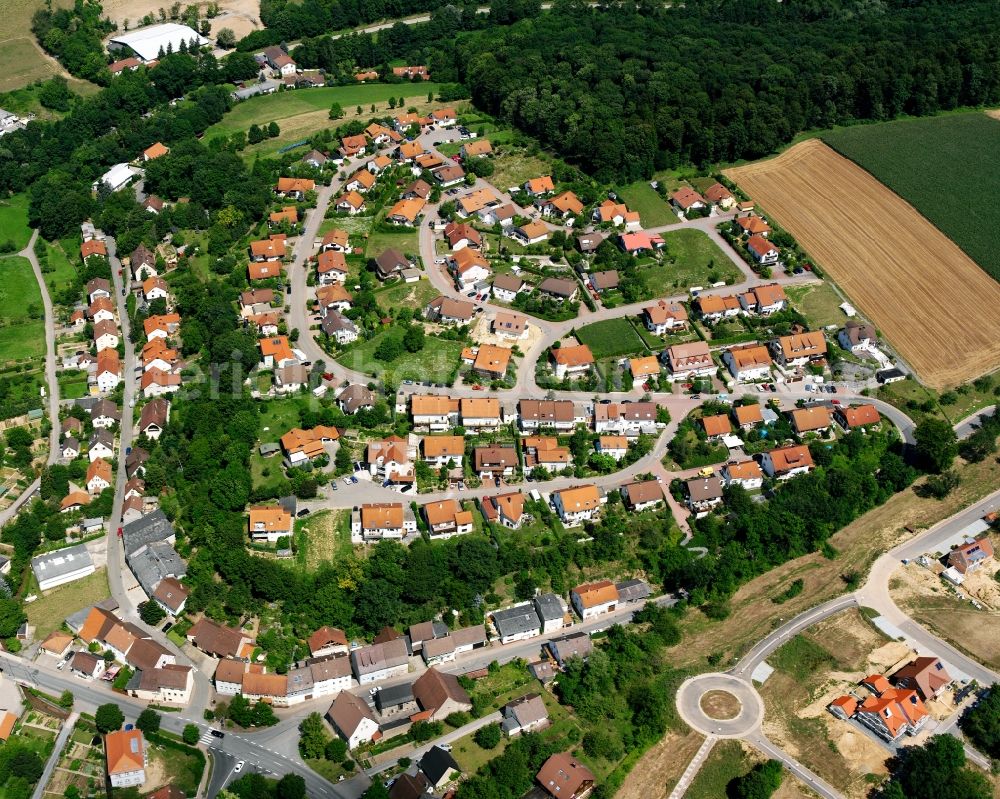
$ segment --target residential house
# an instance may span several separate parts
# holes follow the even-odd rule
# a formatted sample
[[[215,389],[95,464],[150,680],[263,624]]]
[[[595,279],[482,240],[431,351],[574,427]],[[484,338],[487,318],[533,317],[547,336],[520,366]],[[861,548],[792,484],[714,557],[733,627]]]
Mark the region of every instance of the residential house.
[[[354,649],[349,655],[356,680],[363,685],[405,675],[408,670],[408,653],[405,639],[400,638]]]
[[[769,266],[777,263],[780,253],[778,249],[767,239],[758,235],[753,235],[747,241],[747,251],[756,262],[762,266]]]
[[[134,728],[111,731],[105,737],[106,769],[111,787],[116,788],[126,788],[143,785],[146,780],[145,768],[147,759],[143,734],[141,730]]]
[[[499,427],[501,420],[500,406],[498,398],[461,398],[460,403],[460,416],[462,426],[472,430],[493,429]]]
[[[327,454],[326,445],[338,440],[340,435],[336,427],[321,425],[310,429],[293,428],[280,437],[281,447],[290,466],[298,466]]]
[[[346,655],[349,650],[349,642],[343,630],[324,625],[310,635],[307,641],[312,658],[321,658],[329,656]]]
[[[318,150],[314,149],[304,155],[301,160],[306,164],[316,169],[321,169],[330,159],[326,154]]]
[[[74,437],[68,437],[62,442],[60,453],[64,459],[71,460],[79,456],[80,452],[80,445],[78,440]]]
[[[968,538],[951,550],[948,556],[948,565],[963,575],[976,570],[984,563],[994,556],[994,549],[988,533],[978,538]]]
[[[104,240],[92,239],[83,242],[80,248],[80,252],[82,261],[86,262],[89,257],[96,257],[107,258],[107,250]]]
[[[461,772],[459,767],[448,749],[435,745],[430,748],[418,762],[419,771],[426,779],[431,791],[438,791],[458,777]]]
[[[321,328],[324,334],[335,340],[342,346],[357,340],[359,335],[358,329],[355,324],[340,313],[336,311],[328,311],[324,316],[321,324]]]
[[[474,228],[464,223],[459,223],[451,222],[446,225],[443,236],[447,239],[452,250],[459,250],[465,247],[470,247],[476,249],[481,249],[482,245],[482,238],[480,233]]]
[[[740,304],[746,312],[764,316],[768,316],[785,309],[788,305],[788,299],[782,286],[776,283],[772,283],[755,287],[739,297]]]
[[[514,737],[522,733],[535,731],[546,727],[549,722],[549,716],[544,702],[539,694],[531,693],[510,702],[500,708],[502,718],[501,729],[510,737]]]
[[[494,277],[492,287],[492,293],[495,299],[508,304],[513,302],[519,292],[525,288],[526,284],[521,278],[511,274],[499,274]]]
[[[473,514],[469,511],[464,510],[455,499],[447,499],[428,503],[423,506],[423,511],[430,533],[433,538],[445,539],[453,536],[466,534],[473,531]]]
[[[255,541],[266,541],[274,544],[279,538],[291,536],[293,528],[293,520],[290,514],[282,507],[252,506],[249,510],[249,534],[251,539]]]
[[[154,367],[143,373],[140,384],[144,398],[158,397],[178,391],[182,382],[182,376],[177,373],[171,373]]]
[[[299,363],[298,358],[292,349],[287,336],[282,336],[260,339],[259,343],[263,362],[266,368],[278,368]]]
[[[479,139],[462,144],[460,155],[463,160],[471,158],[479,158],[489,156],[493,154],[491,142],[487,139]]]
[[[276,194],[299,201],[305,200],[306,193],[315,191],[315,180],[307,178],[279,177],[275,190]]]
[[[106,670],[106,664],[104,660],[89,652],[81,651],[77,651],[73,653],[69,663],[69,672],[87,680],[93,680],[100,676]]]
[[[511,349],[490,344],[481,344],[477,349],[471,363],[473,372],[491,380],[502,380],[505,376],[513,353]],[[463,360],[468,361],[466,357],[467,352],[463,352]]]
[[[338,212],[345,213],[351,216],[363,213],[368,209],[363,196],[356,191],[347,191],[339,196],[335,201],[335,208]]]
[[[322,250],[317,257],[317,273],[319,285],[345,284],[348,273],[348,268],[344,253],[334,249]]]
[[[761,465],[766,475],[782,480],[786,480],[796,475],[810,471],[815,467],[808,447],[801,445],[791,445],[777,448],[761,455]]]
[[[115,322],[114,304],[110,299],[103,297],[99,297],[90,304],[87,310],[87,316],[93,323],[104,322]]]
[[[394,76],[413,80],[413,79],[428,80],[431,78],[427,67],[423,65],[407,65],[409,66],[393,67],[392,70]]]
[[[645,480],[638,482],[634,482],[623,485],[620,490],[625,506],[632,512],[642,512],[657,507],[665,502],[664,493],[658,480]]]
[[[514,447],[508,446],[484,446],[475,448],[473,452],[473,459],[474,471],[483,479],[493,479],[512,476],[518,465],[517,453]]]
[[[180,318],[178,314],[174,313],[150,316],[143,323],[144,330],[147,340],[151,340],[157,338],[165,339],[176,334],[180,327]]]
[[[603,242],[608,239],[608,234],[601,231],[590,231],[577,236],[576,241],[577,249],[584,255],[589,255],[595,253]]]
[[[593,651],[593,643],[589,634],[585,632],[574,632],[551,640],[546,643],[545,647],[560,668],[564,668],[571,658],[578,658],[585,661]]]
[[[423,461],[436,468],[446,466],[450,463],[457,467],[462,465],[465,449],[465,440],[463,436],[445,435],[427,436],[422,438],[421,445]]]
[[[545,241],[549,236],[549,230],[544,223],[537,221],[532,221],[522,225],[510,228],[508,234],[511,238],[518,240],[522,245],[527,246]]]
[[[510,529],[519,529],[525,517],[524,509],[525,497],[521,492],[512,492],[491,497],[484,497],[480,499],[480,507],[487,522],[498,523]]]
[[[860,428],[874,427],[880,424],[881,418],[877,409],[871,403],[854,406],[839,406],[834,409],[834,419],[847,431]]]
[[[715,374],[717,368],[712,358],[707,342],[701,341],[689,342],[691,343],[676,344],[666,349],[663,354],[671,374],[671,379],[677,381],[689,380],[693,378],[709,377]]]
[[[712,508],[722,503],[723,493],[722,485],[718,478],[714,476],[709,478],[698,477],[688,480],[685,484],[688,497],[688,505],[690,509],[700,516],[705,514]]]
[[[552,492],[552,501],[554,508],[565,526],[575,526],[595,519],[606,500],[594,484],[585,484],[572,488],[564,489]]]
[[[116,349],[104,349],[98,353],[95,377],[97,387],[100,393],[109,393],[117,387],[122,377],[122,368],[120,358]]]
[[[347,231],[339,229],[335,229],[326,233],[321,241],[320,252],[331,251],[344,253],[348,253],[351,249],[349,241],[349,235]]]
[[[590,273],[590,283],[592,290],[600,294],[605,291],[618,289],[620,280],[617,270],[604,270]]]
[[[405,440],[392,434],[387,439],[370,441],[367,446],[366,455],[366,461],[372,476],[381,475],[386,481],[394,483],[412,483],[415,479],[413,465],[410,461]]]
[[[86,283],[85,291],[88,302],[92,303],[101,296],[110,300],[111,294],[111,289],[110,282],[104,278],[94,278]]]
[[[366,137],[361,134],[342,137],[341,146],[339,150],[340,155],[346,158],[365,155],[367,153],[368,141]]]
[[[497,312],[491,324],[491,332],[498,336],[505,338],[519,340],[525,338],[528,332],[528,327],[526,318],[516,314]]]
[[[810,432],[821,433],[829,429],[832,424],[832,417],[829,409],[821,404],[809,407],[795,409],[790,412],[792,427],[799,436]]]
[[[659,300],[656,305],[645,307],[643,311],[643,316],[647,329],[656,335],[665,335],[672,331],[683,330],[687,328],[689,319],[687,311],[681,303]]]
[[[615,583],[615,586],[619,596],[619,602],[624,605],[642,602],[650,597],[652,593],[649,584],[640,579],[634,578]]]
[[[252,241],[249,248],[250,260],[256,263],[281,261],[287,254],[286,244],[287,236],[283,234],[271,234],[267,239]]]
[[[183,665],[168,663],[161,667],[137,669],[126,685],[126,692],[131,696],[152,703],[184,706],[189,704],[194,685],[193,668]]]
[[[554,191],[554,184],[551,176],[543,176],[537,178],[531,179],[526,182],[523,187],[525,192],[533,197],[537,197],[545,195]]]
[[[106,399],[101,399],[94,403],[90,409],[92,427],[102,429],[106,429],[111,427],[119,422],[121,418],[121,412],[115,403]]]
[[[541,623],[541,634],[546,635],[559,630],[568,625],[567,610],[563,601],[555,593],[544,593],[535,595],[531,602]]]
[[[624,226],[627,231],[634,232],[641,229],[641,223],[640,214],[636,211],[630,211],[625,204],[617,203],[610,199],[605,199],[595,210],[592,217],[595,222],[610,224],[616,227]]]
[[[424,713],[428,715],[427,720],[432,721],[440,720],[455,712],[468,712],[473,708],[468,693],[460,686],[457,675],[440,672],[436,667],[431,667],[412,684],[413,693]]]
[[[420,199],[401,199],[391,208],[386,217],[388,221],[395,225],[408,226],[412,227],[416,225],[418,220],[421,215],[426,202]]]
[[[415,395],[410,396],[410,409],[414,427],[434,431],[442,431],[459,425],[460,401],[441,395]]]
[[[360,410],[373,408],[377,400],[376,395],[365,386],[357,384],[351,384],[344,389],[337,397],[338,405],[343,413],[351,415]]]
[[[701,294],[695,299],[693,304],[701,319],[708,323],[714,324],[724,319],[733,318],[741,314],[742,308],[739,298],[732,295]]]
[[[567,447],[559,446],[558,441],[555,437],[545,437],[534,436],[523,439],[522,443],[525,454],[524,467],[527,472],[536,467],[540,467],[551,473],[558,473],[564,471],[572,466],[572,459],[570,451]]]
[[[294,76],[296,72],[296,65],[294,61],[282,47],[276,45],[268,47],[264,50],[264,57],[269,66],[282,77],[287,77]]]
[[[536,776],[536,780],[543,790],[555,799],[581,799],[590,794],[593,787],[595,778],[592,772],[569,753],[561,753],[550,756],[542,766]]]
[[[579,617],[584,621],[606,613],[612,612],[618,607],[619,597],[615,584],[608,580],[602,580],[596,582],[579,585],[571,590],[570,595],[571,604]]]
[[[537,289],[540,292],[548,295],[559,301],[572,302],[577,299],[579,291],[579,287],[576,281],[571,279],[550,277],[545,279],[538,284]]]
[[[464,181],[465,176],[465,172],[461,167],[453,163],[438,168],[432,171],[432,175],[442,188],[445,188],[456,185]]]
[[[275,370],[274,375],[274,389],[277,394],[287,394],[299,392],[308,386],[309,380],[309,372],[308,368],[302,365],[297,364],[281,367]]]
[[[733,406],[733,413],[737,426],[742,430],[747,430],[751,429],[755,426],[764,422],[761,406],[756,401],[749,404],[737,405]]]
[[[748,236],[758,236],[766,239],[770,235],[771,229],[767,222],[761,217],[754,215],[740,217],[735,220],[736,232],[741,235]]]
[[[324,286],[319,286],[316,290],[316,304],[320,313],[324,314],[330,310],[345,311],[352,307],[353,295],[340,283],[333,282]]]
[[[417,199],[428,200],[433,188],[425,181],[421,179],[417,179],[404,188],[402,196],[405,199]]]
[[[362,505],[352,512],[352,541],[358,543],[388,538],[398,540],[409,534],[415,533],[417,528],[416,521],[409,507],[404,508],[403,503],[373,503]]]
[[[532,638],[541,634],[542,623],[532,602],[523,602],[508,608],[492,611],[490,614],[501,645]]]
[[[743,382],[769,379],[771,371],[772,359],[766,346],[758,344],[745,344],[729,348],[722,355],[723,362],[733,377],[737,380]]]
[[[374,186],[377,181],[377,176],[367,169],[362,168],[348,178],[343,187],[345,192],[356,192],[361,194],[365,194]]]
[[[627,437],[619,435],[601,435],[595,444],[595,448],[598,453],[608,455],[618,461],[625,457],[627,453],[628,441]]]
[[[428,304],[425,310],[426,317],[430,320],[439,322],[443,324],[468,324],[472,319],[475,309],[472,303],[443,296],[438,296]]]
[[[141,283],[149,277],[156,274],[156,263],[154,254],[141,242],[130,255],[130,267],[134,281]]]
[[[923,728],[929,715],[926,707],[915,690],[888,688],[879,695],[870,695],[856,710],[856,719],[885,740],[891,742],[898,741],[904,734],[912,736],[918,734]]]
[[[489,206],[481,209],[477,212],[477,216],[483,224],[491,227],[498,224],[505,230],[511,226],[519,212],[516,206],[511,203]]]
[[[665,242],[661,235],[637,229],[635,232],[628,232],[620,235],[618,241],[621,248],[629,254],[637,257],[649,253],[654,253],[665,247]]]
[[[152,598],[165,612],[174,617],[178,617],[183,613],[190,591],[174,577],[164,577],[157,586]]]
[[[594,405],[594,427],[597,434],[609,433],[635,437],[644,434],[654,434],[665,425],[657,420],[657,405],[652,402],[637,402],[613,403]]]
[[[114,435],[106,430],[98,429],[93,432],[89,441],[88,450],[89,461],[92,462],[100,458],[109,460],[113,459],[115,442]]]
[[[569,346],[563,346],[549,350],[554,365],[555,377],[560,380],[577,375],[588,373],[596,361],[588,345],[582,344]]]
[[[923,701],[930,701],[937,698],[953,682],[940,658],[928,656],[920,656],[898,670],[893,676],[897,688],[910,689],[915,690]]]
[[[484,257],[476,250],[467,247],[451,253],[448,257],[451,268],[455,278],[456,286],[461,290],[465,290],[489,279],[492,274],[491,267]]]
[[[158,440],[170,418],[170,402],[165,399],[159,398],[146,403],[143,407],[141,412],[138,426],[140,434],[152,440]]]
[[[872,324],[848,321],[838,334],[838,341],[843,348],[857,355],[874,352],[877,348],[878,338],[876,329]]]
[[[701,422],[708,439],[720,439],[731,434],[732,430],[728,416],[724,414],[705,416],[701,417]]]
[[[349,749],[353,750],[362,744],[376,740],[382,735],[379,731],[379,725],[372,711],[364,701],[347,691],[341,691],[336,698],[327,712],[326,716],[335,729],[347,743]]]
[[[702,209],[707,205],[705,199],[700,193],[689,187],[682,187],[671,194],[671,203],[677,212],[684,215],[690,211]]]
[[[761,489],[763,482],[763,473],[759,464],[753,460],[726,463],[722,470],[723,480],[726,486],[739,485],[748,490]]]
[[[655,355],[630,358],[628,362],[631,375],[634,380],[643,381],[649,377],[659,377],[661,367]]]
[[[458,199],[457,204],[457,212],[460,217],[467,218],[484,210],[495,206],[499,201],[495,194],[487,188],[475,190]]]
[[[98,458],[90,463],[86,474],[86,486],[89,493],[93,495],[97,495],[113,485],[113,470],[110,462],[102,458]]]
[[[410,261],[401,253],[395,249],[387,249],[375,258],[375,265],[376,273],[380,280],[384,281],[395,274],[411,267]]]
[[[720,208],[724,210],[729,210],[735,203],[735,199],[731,192],[719,183],[714,183],[703,192],[703,197],[711,206]]]
[[[554,216],[564,219],[581,214],[584,209],[584,205],[572,191],[565,191],[551,198],[535,200],[535,205],[545,217]]]
[[[98,355],[105,349],[116,349],[120,340],[117,326],[114,321],[104,321],[98,322],[93,325],[93,338]]]

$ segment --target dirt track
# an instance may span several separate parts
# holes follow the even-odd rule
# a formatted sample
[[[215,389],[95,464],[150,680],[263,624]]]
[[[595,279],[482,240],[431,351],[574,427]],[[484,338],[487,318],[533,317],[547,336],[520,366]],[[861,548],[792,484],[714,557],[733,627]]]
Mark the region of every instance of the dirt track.
[[[791,234],[869,318],[927,384],[937,389],[962,383],[996,368],[1000,360],[1000,285],[907,203],[860,168],[816,139],[800,143],[776,158],[729,170],[725,173]]]

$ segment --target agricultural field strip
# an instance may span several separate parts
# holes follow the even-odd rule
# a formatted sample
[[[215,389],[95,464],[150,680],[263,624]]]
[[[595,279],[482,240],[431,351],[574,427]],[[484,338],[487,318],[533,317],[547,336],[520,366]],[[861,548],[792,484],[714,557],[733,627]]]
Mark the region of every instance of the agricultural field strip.
[[[727,170],[728,174],[801,243],[805,250],[824,268],[858,307],[867,314],[912,367],[929,385],[938,388],[963,382],[994,369],[1000,360],[1000,286],[911,206],[856,165],[815,139],[801,143],[772,160]],[[941,278],[946,271],[952,279]]]

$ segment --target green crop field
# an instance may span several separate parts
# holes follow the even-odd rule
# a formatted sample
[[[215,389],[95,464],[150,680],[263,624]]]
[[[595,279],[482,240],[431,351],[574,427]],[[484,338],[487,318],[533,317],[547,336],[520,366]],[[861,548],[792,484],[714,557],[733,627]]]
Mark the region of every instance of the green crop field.
[[[623,318],[617,318],[594,323],[578,329],[575,336],[581,343],[589,346],[596,360],[646,352],[644,343],[628,320]]]
[[[996,246],[997,231],[1000,226],[1000,206],[994,201],[1000,189],[1000,122],[979,111],[926,118],[910,119],[840,129],[823,134],[822,139],[838,152],[856,163],[912,205],[970,256],[982,268],[995,279],[1000,280],[1000,251]]]
[[[280,126],[283,119],[312,112],[327,111],[334,102],[340,103],[345,109],[359,105],[366,106],[375,103],[386,103],[390,97],[422,98],[425,102],[427,92],[436,92],[439,84],[428,82],[419,84],[364,84],[355,86],[327,87],[280,92],[247,100],[238,104],[219,122],[209,128],[207,132],[208,139],[231,134],[238,131],[246,131],[251,125],[276,121]],[[331,126],[337,126],[338,121],[329,121]]]

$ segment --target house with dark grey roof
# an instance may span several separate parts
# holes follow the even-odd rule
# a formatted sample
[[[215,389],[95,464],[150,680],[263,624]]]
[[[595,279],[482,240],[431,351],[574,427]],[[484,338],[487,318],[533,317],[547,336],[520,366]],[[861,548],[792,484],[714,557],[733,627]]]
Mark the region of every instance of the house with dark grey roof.
[[[419,707],[413,693],[412,684],[407,683],[379,688],[374,697],[375,706],[382,718],[380,722],[397,717],[402,717],[408,721],[410,716],[418,711]]]
[[[532,602],[526,602],[512,607],[492,612],[491,615],[501,643],[505,644],[534,637],[541,634],[542,623]]]
[[[649,585],[645,581],[638,579],[629,579],[615,584],[619,595],[619,602],[622,604],[628,604],[642,601],[648,598],[652,592]]]
[[[547,593],[536,596],[532,601],[536,613],[541,623],[541,634],[547,634],[563,628],[566,615],[566,608],[558,596],[553,593]]]
[[[433,788],[437,790],[460,775],[461,771],[457,763],[449,752],[436,744],[427,751],[417,764],[419,768]]]
[[[123,527],[122,538],[127,558],[143,547],[156,542],[163,542],[174,543],[176,539],[174,528],[162,509],[158,509],[137,520]]]
[[[162,510],[158,509],[122,527],[122,536],[127,562],[146,594],[152,597],[159,582],[166,577],[183,578],[186,573],[186,565],[174,549],[175,532],[170,522]]]
[[[501,728],[510,738],[523,733],[537,730],[548,725],[549,719],[547,709],[541,696],[536,693],[531,693],[511,702],[501,708],[502,719]]]

